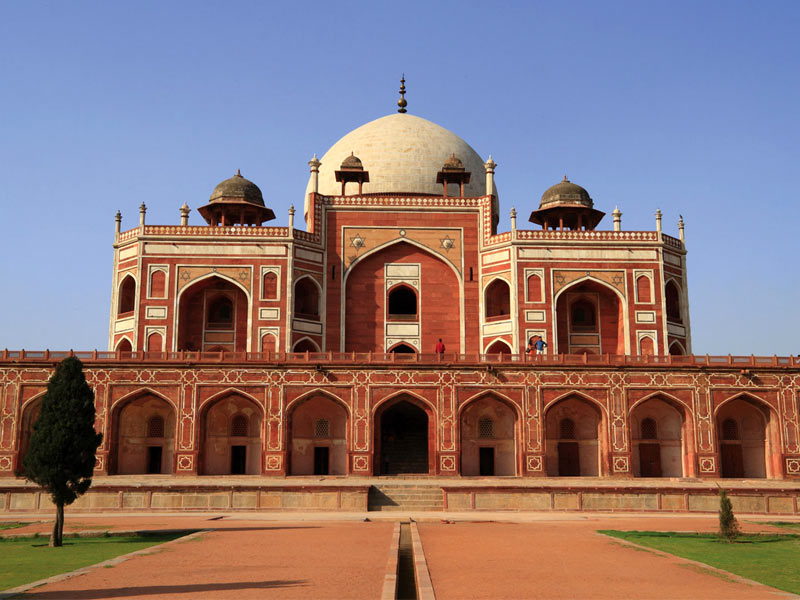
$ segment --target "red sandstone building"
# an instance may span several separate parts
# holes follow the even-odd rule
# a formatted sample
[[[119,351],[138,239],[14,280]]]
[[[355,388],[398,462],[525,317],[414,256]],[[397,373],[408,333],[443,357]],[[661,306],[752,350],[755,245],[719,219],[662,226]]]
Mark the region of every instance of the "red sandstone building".
[[[180,225],[150,225],[142,204],[138,226],[123,231],[117,214],[108,352],[80,353],[97,401],[97,428],[105,434],[97,459],[97,474],[252,475],[385,475],[411,473],[443,476],[781,478],[800,477],[798,406],[800,359],[692,356],[683,222],[676,238],[663,233],[659,211],[655,231],[624,231],[619,210],[606,218],[585,189],[565,179],[545,191],[538,206],[528,207],[532,229],[518,229],[516,211],[511,210],[511,231],[498,233],[499,205],[491,156],[485,161],[457,135],[406,111],[402,110],[347,133],[320,160],[312,159],[304,208],[305,230],[295,228],[293,208],[287,226],[271,226],[274,216],[256,185],[238,174],[216,186],[209,201],[197,209],[207,225],[188,226],[189,206],[180,207]],[[0,474],[11,477],[19,468],[57,353],[5,352],[0,361]],[[548,344],[543,355],[526,353],[528,341],[538,335]],[[446,352],[433,353],[440,337]]]

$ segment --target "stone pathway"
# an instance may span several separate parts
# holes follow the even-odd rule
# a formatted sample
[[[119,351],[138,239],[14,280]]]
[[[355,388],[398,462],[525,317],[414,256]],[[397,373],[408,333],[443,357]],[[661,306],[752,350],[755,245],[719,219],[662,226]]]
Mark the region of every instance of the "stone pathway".
[[[349,520],[329,521],[331,514],[283,513],[272,519],[265,514],[240,515],[207,515],[81,516],[67,517],[67,530],[216,529],[189,541],[174,543],[153,554],[134,557],[111,568],[96,568],[85,574],[33,589],[24,597],[45,599],[146,598],[295,598],[338,599],[380,598],[394,524],[391,520],[405,517],[397,514],[364,523],[364,514],[352,513]],[[416,515],[418,528],[437,600],[476,598],[786,598],[784,593],[724,576],[679,559],[636,549],[596,533],[599,528],[714,531],[716,518],[689,516],[628,516],[545,513],[477,513],[449,514]],[[38,523],[5,533],[48,532],[51,523]],[[743,518],[745,531],[775,531],[771,526],[754,524]],[[441,523],[442,516],[456,523]]]

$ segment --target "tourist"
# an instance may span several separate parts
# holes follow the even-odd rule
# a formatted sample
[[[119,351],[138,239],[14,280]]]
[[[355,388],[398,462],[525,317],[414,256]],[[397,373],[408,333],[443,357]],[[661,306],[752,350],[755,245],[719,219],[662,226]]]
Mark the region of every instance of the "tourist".
[[[435,353],[440,354],[438,355],[443,355],[445,351],[445,346],[441,338],[439,338],[437,343],[435,347]]]
[[[537,340],[536,340],[534,345],[536,350],[536,353],[540,355],[544,354],[544,348],[547,347],[547,343],[540,337],[542,336],[537,336]]]

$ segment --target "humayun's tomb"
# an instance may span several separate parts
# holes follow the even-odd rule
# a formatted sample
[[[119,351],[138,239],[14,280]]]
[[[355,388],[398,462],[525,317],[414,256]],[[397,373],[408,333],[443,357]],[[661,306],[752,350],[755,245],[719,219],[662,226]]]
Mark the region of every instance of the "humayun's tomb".
[[[347,510],[403,505],[396,488],[413,484],[422,507],[427,487],[430,506],[440,509],[716,510],[716,483],[728,486],[739,510],[798,515],[800,357],[693,356],[687,288],[687,257],[682,219],[674,237],[664,232],[658,210],[653,231],[625,231],[618,208],[607,218],[585,189],[565,178],[543,192],[539,206],[526,206],[533,229],[518,228],[517,212],[511,208],[511,231],[497,232],[500,208],[492,157],[484,160],[458,135],[408,112],[401,97],[400,111],[358,127],[312,161],[303,206],[305,229],[295,227],[293,207],[286,226],[265,225],[275,217],[258,186],[238,173],[216,186],[207,202],[196,208],[206,225],[189,225],[189,206],[181,206],[179,225],[148,224],[143,203],[135,226],[124,230],[119,212],[116,219],[108,351],[77,352],[96,395],[97,429],[105,435],[97,456],[95,484],[74,507],[93,510],[330,508]],[[0,364],[0,510],[39,510],[48,499],[18,473],[48,379],[64,352],[4,350]],[[542,353],[528,352],[528,341],[539,336],[547,345]]]

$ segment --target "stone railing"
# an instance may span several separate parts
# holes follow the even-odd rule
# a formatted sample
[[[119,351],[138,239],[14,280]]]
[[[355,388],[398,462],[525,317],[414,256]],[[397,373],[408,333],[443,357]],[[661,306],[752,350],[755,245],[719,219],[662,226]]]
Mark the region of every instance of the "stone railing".
[[[274,352],[263,353],[237,352],[203,352],[181,351],[175,352],[55,351],[48,350],[38,351],[5,349],[0,354],[0,363],[56,362],[69,356],[75,356],[86,362],[118,362],[125,363],[148,362],[173,363],[249,363],[272,364],[309,364],[318,366],[345,365],[349,366],[390,364],[405,365],[480,365],[487,368],[494,366],[517,366],[521,364],[549,366],[580,366],[585,365],[608,366],[663,365],[701,367],[732,367],[744,370],[750,367],[800,367],[800,356],[779,357],[775,356],[689,355],[685,356],[667,355],[583,355],[555,354],[533,355],[520,354],[446,353],[442,354],[428,353],[411,354],[395,353],[331,352],[308,352],[296,353]]]
[[[143,231],[138,227],[119,234],[119,240],[123,241],[135,238],[140,235],[159,236],[207,236],[254,237],[289,238],[289,227],[272,227],[256,226],[252,227],[234,226],[170,226],[157,225],[153,226],[145,226]]]

